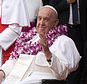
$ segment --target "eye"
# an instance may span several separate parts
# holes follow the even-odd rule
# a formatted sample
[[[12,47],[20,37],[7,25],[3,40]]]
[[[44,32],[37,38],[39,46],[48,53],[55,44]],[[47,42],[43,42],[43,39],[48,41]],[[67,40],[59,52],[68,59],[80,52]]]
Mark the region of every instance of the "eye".
[[[46,17],[45,21],[48,22],[48,19]]]
[[[49,21],[49,18],[47,18],[43,19],[47,22]]]
[[[37,16],[37,20],[40,21],[41,19],[40,15],[38,18]]]

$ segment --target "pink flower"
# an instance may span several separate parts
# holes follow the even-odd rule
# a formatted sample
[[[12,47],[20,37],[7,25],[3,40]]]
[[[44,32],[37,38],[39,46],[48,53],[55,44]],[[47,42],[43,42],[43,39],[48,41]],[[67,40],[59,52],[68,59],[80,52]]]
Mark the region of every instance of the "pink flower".
[[[39,45],[39,41],[38,41],[34,43],[31,42],[33,41],[30,41],[37,33],[34,26],[33,28],[32,26],[31,30],[30,30],[27,32],[22,32],[19,38],[16,40],[15,47],[11,54],[12,58],[16,58],[14,59],[18,58],[20,54],[23,54],[36,55],[40,50],[41,52],[42,48],[40,44]],[[47,33],[46,37],[48,42],[48,43],[49,48],[53,43],[57,37],[63,34],[67,34],[67,26],[65,25],[59,25],[59,26],[52,29]]]

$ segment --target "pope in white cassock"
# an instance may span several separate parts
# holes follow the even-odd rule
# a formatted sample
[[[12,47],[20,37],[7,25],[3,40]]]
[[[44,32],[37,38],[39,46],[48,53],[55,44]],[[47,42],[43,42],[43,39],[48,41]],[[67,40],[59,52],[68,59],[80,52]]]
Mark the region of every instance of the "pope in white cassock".
[[[3,60],[5,56],[2,57],[2,49],[6,51],[15,41],[19,36],[21,32],[22,28],[23,27],[27,26],[30,27],[31,27],[31,26],[30,22],[34,22],[35,19],[37,15],[38,10],[42,5],[42,0],[15,0],[17,1],[13,0],[2,0],[2,1],[0,0],[0,7],[1,11],[0,9],[1,15],[1,24],[9,25],[8,26],[8,27],[3,29],[3,30],[0,34],[0,57],[1,57],[0,61],[3,57]],[[1,26],[2,28],[4,27],[2,26]],[[9,52],[10,51],[6,52],[9,53]]]
[[[34,26],[34,31],[29,31],[32,33],[25,34],[21,34],[17,41],[16,45],[13,52],[12,53],[11,57],[9,59],[5,64],[1,66],[0,71],[0,80],[3,82],[0,84],[41,84],[41,80],[44,79],[52,79],[65,80],[70,72],[75,71],[78,67],[80,59],[81,58],[73,41],[73,40],[68,37],[64,35],[60,35],[60,33],[59,28],[62,27],[64,28],[66,26],[62,25],[59,25],[57,28],[56,26],[58,23],[58,14],[56,10],[51,6],[45,5],[47,6],[44,6],[39,10],[37,18],[37,22],[36,29]],[[26,43],[25,41],[26,39]],[[25,53],[26,51],[26,55]]]

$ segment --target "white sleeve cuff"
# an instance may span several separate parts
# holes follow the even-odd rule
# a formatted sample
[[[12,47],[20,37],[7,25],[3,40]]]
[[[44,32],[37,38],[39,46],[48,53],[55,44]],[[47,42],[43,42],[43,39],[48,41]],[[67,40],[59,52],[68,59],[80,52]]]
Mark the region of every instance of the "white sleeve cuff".
[[[20,34],[18,34],[15,32],[13,32],[18,29],[18,26],[17,29],[15,28],[15,30],[13,30],[14,28],[12,29],[8,27],[9,28],[7,28],[1,33],[0,34],[0,46],[5,50],[6,50],[12,45],[19,35]],[[19,33],[19,32],[18,31],[18,33]]]

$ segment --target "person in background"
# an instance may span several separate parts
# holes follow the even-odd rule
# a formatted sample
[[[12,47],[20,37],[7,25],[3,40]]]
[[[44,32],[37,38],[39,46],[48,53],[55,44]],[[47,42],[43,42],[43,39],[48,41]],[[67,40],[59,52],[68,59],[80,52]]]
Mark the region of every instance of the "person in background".
[[[3,0],[1,3],[1,17],[0,30],[1,34],[0,32],[0,55],[2,62],[1,64],[5,63],[5,61],[9,58],[10,54],[14,47],[15,41],[19,36],[21,32],[27,31],[33,27],[34,25],[35,27],[34,21],[37,15],[37,13],[40,7],[43,5],[42,0],[18,0],[17,1],[13,0]]]
[[[38,16],[37,15],[37,20],[36,29],[34,26],[33,30],[31,30],[29,31],[33,33],[21,34],[20,36],[17,40],[14,50],[11,55],[11,56],[7,62],[0,67],[0,80],[3,82],[0,84],[32,84],[30,83],[37,84],[41,84],[41,80],[44,79],[50,79],[65,80],[69,74],[73,71],[74,71],[78,68],[80,59],[81,59],[80,54],[79,54],[77,49],[72,39],[61,33],[60,28],[66,29],[67,26],[63,25],[58,25],[58,28],[57,25],[59,22],[58,18],[58,14],[55,8],[51,7],[53,6],[46,5],[39,9]]]
[[[13,48],[14,44],[12,46],[10,46],[10,48],[5,51],[4,49],[2,49],[1,45],[0,45],[0,67],[8,58],[10,56],[10,53]],[[6,39],[6,38],[4,38],[2,37],[3,34],[2,33],[8,26],[7,24],[3,24],[1,23],[1,6],[2,6],[2,0],[0,0],[0,37],[1,37],[0,39],[0,41],[2,40],[1,38],[3,38],[3,41],[4,41],[4,39]],[[7,39],[9,39],[7,38]],[[14,33],[14,32],[13,32]],[[2,35],[1,34],[2,34]],[[10,41],[10,40],[9,41]],[[3,55],[3,56],[2,55]]]

